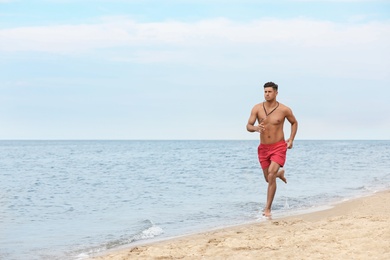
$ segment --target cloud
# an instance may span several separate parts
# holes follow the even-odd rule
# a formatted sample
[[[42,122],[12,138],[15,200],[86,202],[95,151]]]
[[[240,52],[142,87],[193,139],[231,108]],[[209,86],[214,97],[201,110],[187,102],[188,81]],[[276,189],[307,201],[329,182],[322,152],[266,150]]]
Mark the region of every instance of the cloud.
[[[304,70],[308,73],[318,74],[321,68],[327,68],[326,72],[342,77],[368,77],[389,78],[387,69],[390,65],[390,52],[386,46],[390,46],[390,21],[374,21],[363,23],[340,23],[302,18],[292,19],[263,19],[246,22],[239,22],[223,18],[203,20],[195,22],[172,21],[143,23],[124,17],[103,17],[99,23],[91,24],[22,27],[0,30],[0,52],[8,53],[19,52],[40,52],[65,55],[82,54],[103,56],[108,60],[120,62],[149,63],[189,63],[217,68],[221,66],[241,66],[248,63],[253,67],[266,67],[270,65],[288,71]]]
[[[194,22],[171,21],[142,23],[126,17],[104,17],[98,23],[90,24],[20,27],[0,30],[0,52],[11,54],[15,52],[40,52],[52,54],[98,56],[113,62],[150,63],[192,64],[200,67],[217,68],[227,67],[244,69],[250,67],[264,70],[277,68],[293,75],[306,73],[310,75],[335,76],[343,78],[389,79],[388,69],[390,65],[390,52],[387,46],[390,46],[390,21],[374,21],[363,23],[340,23],[302,18],[292,19],[263,19],[246,22],[239,22],[223,18],[202,20]]]
[[[339,24],[333,22],[302,19],[281,20],[271,19],[256,20],[246,23],[237,22],[222,18],[218,19],[203,20],[191,23],[176,21],[171,21],[151,23],[140,23],[134,20],[121,18],[117,20],[107,19],[98,24],[63,25],[22,27],[0,30],[0,51],[10,52],[17,51],[32,51],[56,53],[77,53],[90,51],[103,48],[128,47],[141,46],[145,47],[152,46],[201,46],[219,44],[240,44],[244,45],[267,44],[287,44],[291,46],[316,47],[328,47],[352,45],[368,45],[380,43],[388,46],[390,42],[390,22],[379,22]]]

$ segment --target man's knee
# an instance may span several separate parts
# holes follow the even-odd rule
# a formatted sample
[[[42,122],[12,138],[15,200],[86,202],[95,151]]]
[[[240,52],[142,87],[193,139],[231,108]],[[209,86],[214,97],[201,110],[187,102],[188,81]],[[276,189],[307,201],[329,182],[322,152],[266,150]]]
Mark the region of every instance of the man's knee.
[[[277,174],[277,172],[275,171],[269,171],[268,174],[267,178],[268,176],[268,181],[271,181],[276,180]]]
[[[280,167],[279,164],[275,163],[276,162],[271,162],[271,164],[269,168],[268,169],[268,173],[276,176],[278,172]]]
[[[278,167],[271,167],[273,168],[269,168],[268,171],[269,176],[271,173],[271,175],[275,175],[276,176],[278,172],[279,168],[278,170]]]

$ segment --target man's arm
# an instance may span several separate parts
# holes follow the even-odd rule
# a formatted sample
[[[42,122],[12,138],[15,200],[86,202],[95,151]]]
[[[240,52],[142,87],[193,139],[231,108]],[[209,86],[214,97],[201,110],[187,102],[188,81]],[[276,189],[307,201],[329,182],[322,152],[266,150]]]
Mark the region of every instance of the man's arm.
[[[258,109],[257,106],[254,106],[252,110],[249,118],[248,121],[247,126],[246,124],[247,131],[252,132],[260,132],[260,127],[254,125],[257,119],[257,113]]]
[[[293,146],[293,142],[297,132],[298,126],[298,122],[293,114],[292,110],[288,108],[288,112],[286,116],[287,120],[290,122],[291,126],[291,130],[290,137],[287,141],[288,146],[288,149],[291,149]]]

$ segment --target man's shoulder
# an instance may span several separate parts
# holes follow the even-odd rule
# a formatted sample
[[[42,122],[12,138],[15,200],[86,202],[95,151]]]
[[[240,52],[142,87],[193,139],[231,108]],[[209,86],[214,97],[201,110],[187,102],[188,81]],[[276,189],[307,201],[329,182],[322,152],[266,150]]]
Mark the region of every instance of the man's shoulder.
[[[280,107],[283,108],[290,108],[288,106],[280,102],[278,102]]]
[[[256,104],[253,106],[253,109],[258,109],[262,107],[263,102]]]
[[[291,110],[288,106],[283,104],[279,102],[279,105],[281,109],[282,110],[286,112],[292,111]]]

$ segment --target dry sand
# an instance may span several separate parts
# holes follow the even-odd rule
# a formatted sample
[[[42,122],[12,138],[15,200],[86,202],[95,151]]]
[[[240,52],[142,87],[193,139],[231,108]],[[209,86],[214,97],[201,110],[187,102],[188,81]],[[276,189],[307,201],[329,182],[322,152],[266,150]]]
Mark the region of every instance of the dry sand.
[[[234,227],[197,234],[151,244],[110,252],[106,255],[93,258],[101,260],[134,259],[346,259],[390,259],[390,190],[339,204],[332,209],[301,215]]]

